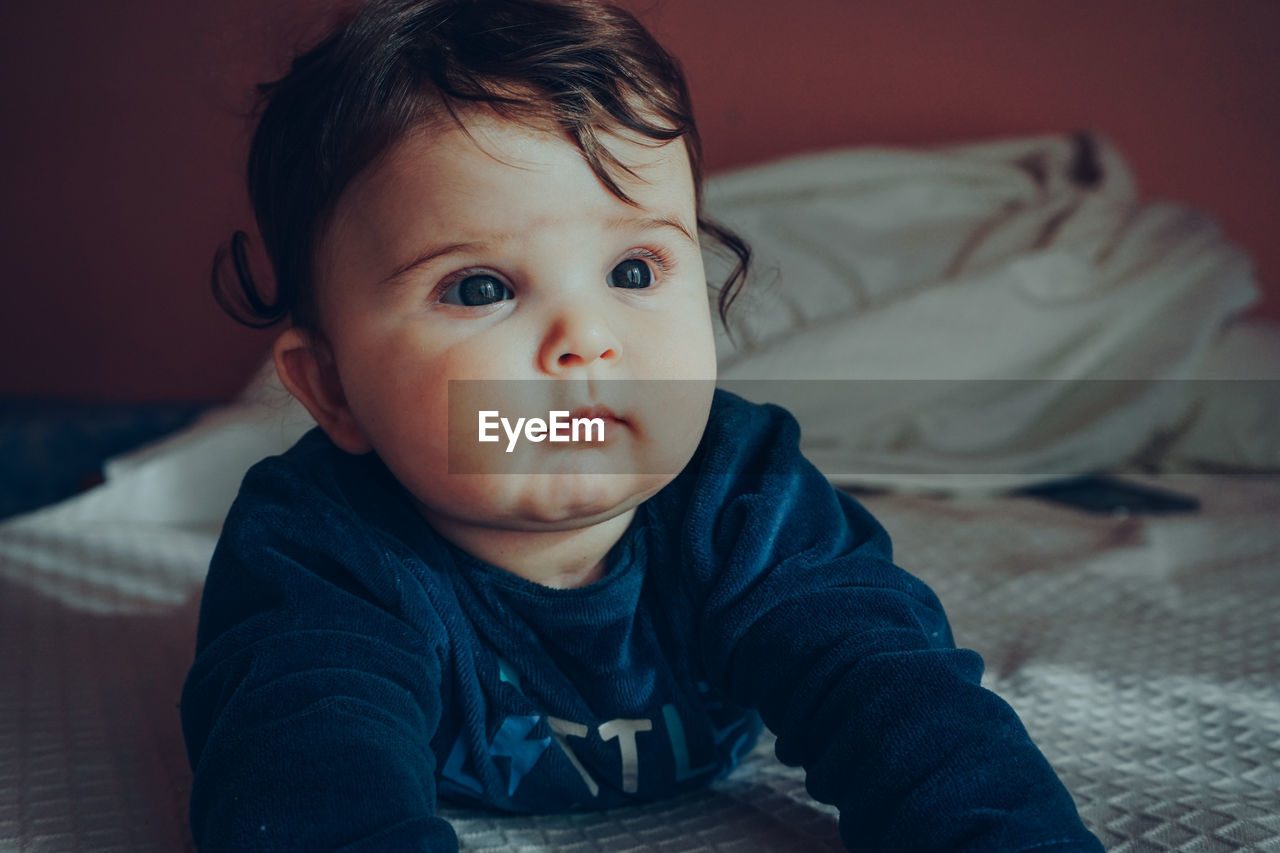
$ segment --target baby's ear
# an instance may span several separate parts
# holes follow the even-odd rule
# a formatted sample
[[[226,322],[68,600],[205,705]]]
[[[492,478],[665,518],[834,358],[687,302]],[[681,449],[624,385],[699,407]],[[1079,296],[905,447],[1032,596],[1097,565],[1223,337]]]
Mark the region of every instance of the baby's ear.
[[[352,414],[343,391],[330,346],[321,336],[295,327],[285,331],[276,340],[273,351],[276,370],[282,382],[289,392],[302,403],[335,445],[347,452],[358,455],[371,451],[371,446]]]

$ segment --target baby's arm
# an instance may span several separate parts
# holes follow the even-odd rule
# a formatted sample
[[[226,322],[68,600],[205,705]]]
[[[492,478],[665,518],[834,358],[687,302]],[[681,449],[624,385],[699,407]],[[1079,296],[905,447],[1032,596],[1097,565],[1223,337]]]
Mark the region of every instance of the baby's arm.
[[[428,743],[439,721],[440,655],[432,640],[388,611],[398,583],[394,565],[386,565],[389,591],[367,589],[343,569],[346,560],[389,560],[371,543],[349,542],[350,553],[339,556],[315,543],[342,541],[324,512],[295,511],[299,496],[251,475],[228,521],[212,565],[203,598],[196,659],[182,694],[182,721],[194,774],[191,807],[192,832],[201,851],[342,849],[347,851],[456,850],[456,837],[446,822],[435,816],[434,760]]]
[[[975,652],[955,649],[942,607],[926,585],[892,565],[888,537],[878,523],[850,497],[836,491],[798,452],[798,427],[781,409],[737,406],[713,423],[729,440],[712,441],[693,489],[683,545],[705,586],[700,641],[708,674],[736,702],[756,708],[778,737],[776,752],[781,761],[806,767],[808,788],[815,798],[839,806],[842,840],[852,850],[1101,850],[1099,843],[1082,825],[1070,796],[1006,702],[979,685],[983,663]]]

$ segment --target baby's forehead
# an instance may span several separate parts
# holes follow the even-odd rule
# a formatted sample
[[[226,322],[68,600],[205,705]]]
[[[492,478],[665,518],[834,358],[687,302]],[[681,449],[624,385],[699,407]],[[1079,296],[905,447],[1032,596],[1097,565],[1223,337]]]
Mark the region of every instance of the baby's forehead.
[[[403,265],[434,250],[444,251],[463,244],[525,246],[542,234],[610,239],[610,232],[667,229],[667,236],[696,244],[696,197],[688,154],[682,140],[660,143],[619,132],[599,135],[613,189],[589,164],[583,152],[563,130],[491,116],[477,116],[461,123],[417,127],[394,144],[376,165],[356,180],[335,210],[317,258],[322,273],[346,273],[358,267],[363,275],[392,257]]]
[[[653,180],[645,174],[662,168],[673,160],[688,164],[688,152],[684,139],[660,140],[645,136],[619,124],[595,125],[591,140],[578,140],[552,117],[538,113],[523,113],[503,117],[485,106],[432,118],[408,130],[392,143],[384,160],[419,157],[435,148],[447,148],[451,157],[459,144],[464,144],[485,155],[484,159],[469,159],[474,169],[527,168],[547,165],[548,140],[563,152],[572,148],[575,157],[591,162],[591,152],[606,165],[614,180]]]
[[[673,214],[697,199],[688,151],[683,140],[652,140],[620,127],[598,129],[593,150],[601,167],[594,168],[587,153],[569,134],[549,120],[504,118],[485,111],[453,119],[435,120],[412,128],[389,146],[382,156],[354,180],[346,196],[356,198],[361,206],[401,203],[407,183],[420,187],[439,200],[471,202],[482,207],[501,204],[492,197],[525,193],[526,183],[560,176],[571,182],[581,177],[583,168],[592,168],[603,197],[660,217]]]

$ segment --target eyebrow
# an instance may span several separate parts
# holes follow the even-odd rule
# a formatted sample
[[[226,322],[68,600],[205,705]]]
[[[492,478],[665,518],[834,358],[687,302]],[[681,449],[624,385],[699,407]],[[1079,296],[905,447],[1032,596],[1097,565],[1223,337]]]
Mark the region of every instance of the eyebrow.
[[[680,220],[673,217],[643,217],[639,218],[617,217],[606,222],[605,226],[610,230],[620,230],[628,228],[638,228],[642,230],[666,229],[675,231],[696,247],[698,241]],[[479,248],[489,244],[485,242],[469,241],[431,248],[399,267],[383,278],[380,283],[384,285],[391,283],[407,273],[440,257],[459,251]],[[502,242],[502,237],[495,242]]]
[[[612,230],[618,230],[633,227],[645,230],[660,229],[672,229],[676,231],[691,243],[696,245],[698,241],[684,224],[678,219],[674,217],[643,217],[639,218],[617,217],[606,222],[606,227]]]
[[[407,273],[440,257],[459,251],[481,247],[484,243],[473,241],[449,244],[445,246],[432,248],[396,269],[381,280],[380,284],[384,285],[389,284]]]

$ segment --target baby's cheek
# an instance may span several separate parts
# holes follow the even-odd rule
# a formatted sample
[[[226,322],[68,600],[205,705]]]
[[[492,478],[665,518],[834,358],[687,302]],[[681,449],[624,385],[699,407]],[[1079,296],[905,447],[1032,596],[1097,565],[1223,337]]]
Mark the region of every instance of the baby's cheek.
[[[654,374],[664,378],[687,380],[696,379],[714,381],[716,374],[716,363],[713,333],[709,321],[705,323],[690,322],[676,329],[667,328],[668,340],[676,345],[664,346],[655,354],[658,360]]]
[[[656,379],[691,378],[702,364],[709,343],[714,356],[714,341],[705,294],[696,302],[686,294],[667,292],[660,304],[662,309],[649,312],[636,312],[627,318],[628,325],[621,362],[626,374],[635,378]],[[682,284],[672,290],[686,291],[692,288]]]

